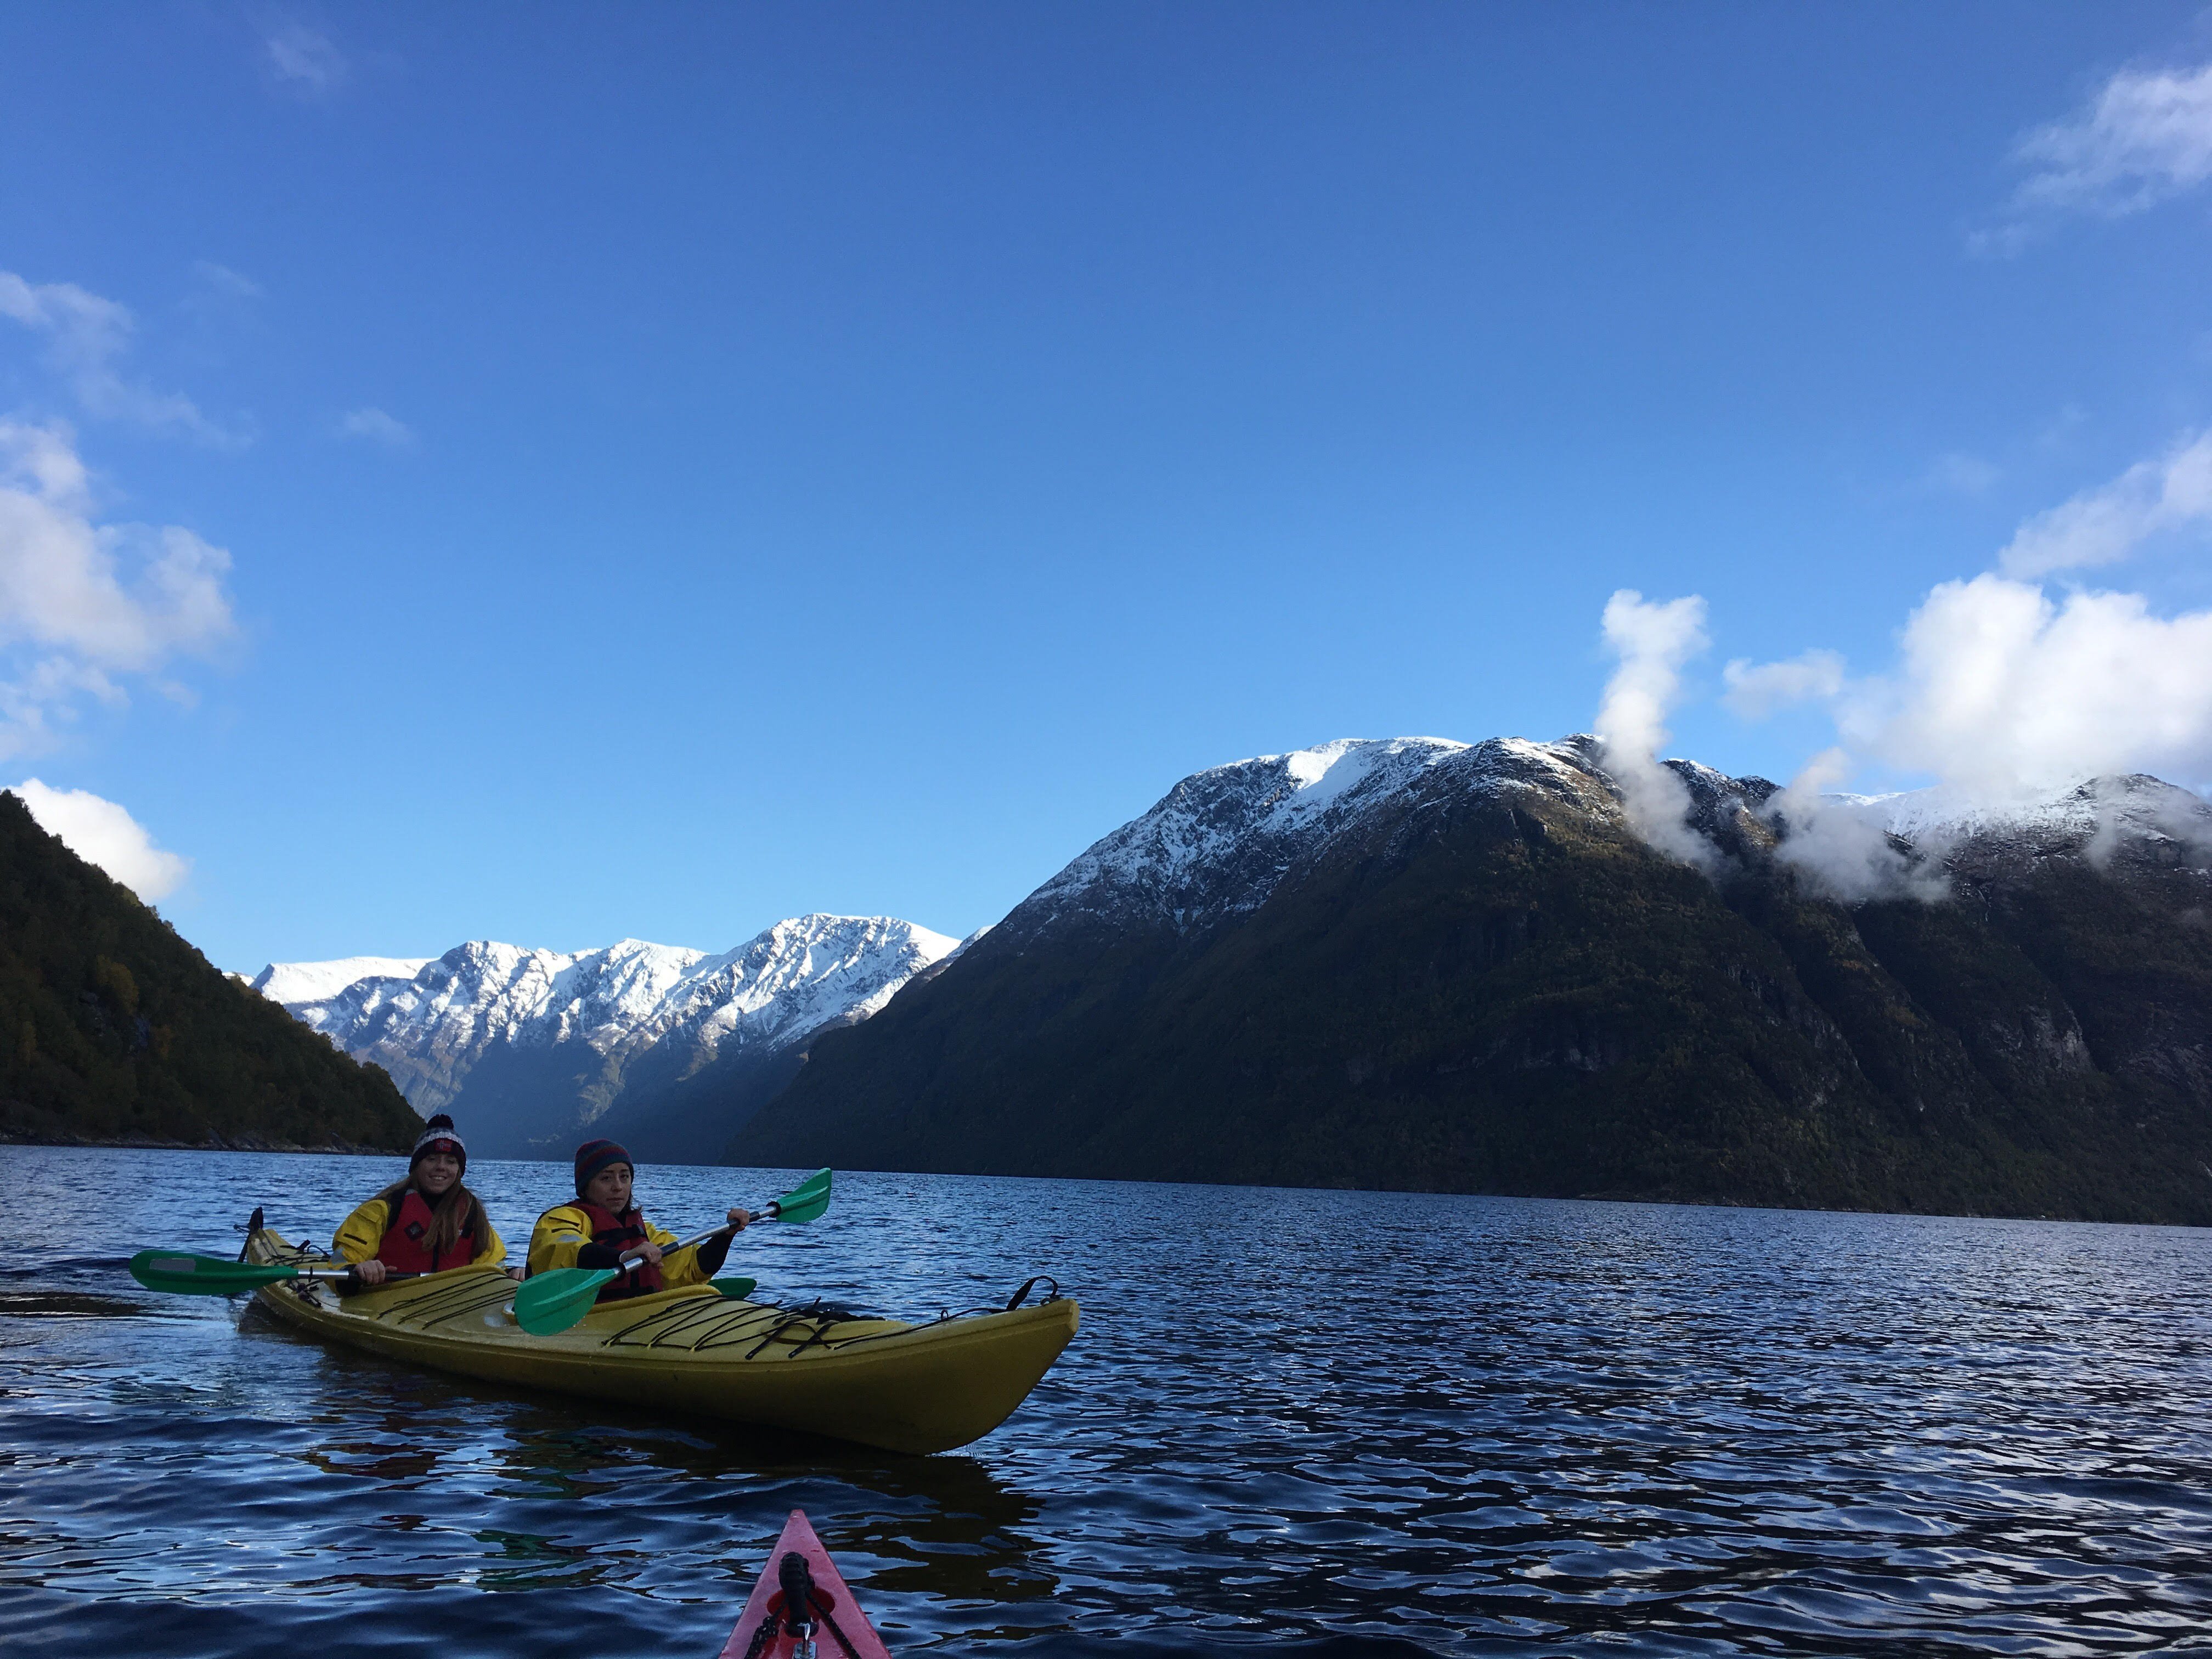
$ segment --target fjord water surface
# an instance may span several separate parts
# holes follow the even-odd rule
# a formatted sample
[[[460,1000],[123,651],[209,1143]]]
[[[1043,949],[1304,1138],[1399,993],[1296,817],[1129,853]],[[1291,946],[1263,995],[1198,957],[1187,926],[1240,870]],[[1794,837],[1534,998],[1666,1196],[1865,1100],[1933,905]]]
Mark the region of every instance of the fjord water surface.
[[[280,1230],[325,1239],[349,1206],[398,1172],[395,1159],[3,1147],[0,1164],[13,1199],[0,1225],[0,1646],[13,1655],[714,1655],[789,1508],[806,1508],[896,1651],[1139,1655],[1249,1648],[1347,1654],[1966,1655],[2212,1650],[2212,1235],[2184,1230],[1446,1197],[848,1174],[823,1223],[749,1234],[731,1261],[783,1301],[826,1297],[911,1318],[996,1303],[1031,1272],[1051,1272],[1083,1304],[1084,1329],[1061,1363],[1005,1428],[964,1452],[916,1459],[451,1380],[315,1344],[232,1302],[142,1292],[122,1264],[149,1244],[234,1254],[234,1224],[258,1203]],[[655,1217],[683,1231],[781,1188],[775,1173],[653,1167],[640,1194]],[[469,1176],[518,1250],[532,1217],[567,1191],[566,1165],[482,1163]]]

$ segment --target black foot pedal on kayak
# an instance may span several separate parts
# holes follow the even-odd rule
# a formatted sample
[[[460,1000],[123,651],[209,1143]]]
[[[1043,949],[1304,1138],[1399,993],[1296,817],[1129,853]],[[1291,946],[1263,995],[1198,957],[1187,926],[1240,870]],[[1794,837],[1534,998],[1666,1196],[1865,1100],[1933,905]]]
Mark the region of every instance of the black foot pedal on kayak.
[[[786,1633],[794,1638],[797,1644],[793,1659],[817,1659],[813,1634],[811,1573],[804,1556],[795,1550],[784,1553],[779,1564],[779,1581],[784,1601],[783,1623]]]
[[[829,1632],[843,1659],[862,1658],[830,1612],[830,1606],[835,1598],[817,1593],[806,1558],[796,1549],[783,1553],[778,1564],[779,1586],[781,1593],[781,1633],[791,1640],[790,1659],[820,1659],[814,1633],[818,1624]],[[763,1625],[761,1631],[773,1640],[780,1622],[773,1619]],[[764,1644],[757,1635],[751,1650],[757,1654]]]

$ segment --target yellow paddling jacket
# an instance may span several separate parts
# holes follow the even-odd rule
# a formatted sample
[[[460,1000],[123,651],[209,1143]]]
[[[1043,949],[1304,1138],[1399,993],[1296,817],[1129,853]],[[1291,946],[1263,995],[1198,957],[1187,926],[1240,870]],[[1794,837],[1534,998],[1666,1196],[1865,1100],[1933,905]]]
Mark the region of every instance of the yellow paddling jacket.
[[[395,1260],[403,1251],[385,1249],[387,1231],[412,1198],[422,1212],[416,1219],[427,1219],[430,1212],[411,1188],[398,1200],[375,1196],[356,1208],[339,1227],[332,1240],[335,1254],[343,1261],[355,1264],[377,1256],[404,1271],[427,1271],[466,1265],[496,1266],[506,1261],[506,1246],[486,1214],[482,1217],[485,1237],[467,1264],[457,1260],[430,1261],[427,1252],[418,1249],[404,1252],[409,1259]]]
[[[622,1249],[642,1237],[665,1249],[678,1242],[675,1235],[651,1222],[634,1207],[618,1218],[581,1200],[547,1210],[534,1227],[528,1254],[528,1272],[531,1275],[571,1267],[600,1267],[616,1266]],[[720,1236],[704,1246],[670,1251],[656,1267],[647,1263],[618,1277],[599,1292],[602,1301],[708,1282],[727,1256],[727,1237]]]

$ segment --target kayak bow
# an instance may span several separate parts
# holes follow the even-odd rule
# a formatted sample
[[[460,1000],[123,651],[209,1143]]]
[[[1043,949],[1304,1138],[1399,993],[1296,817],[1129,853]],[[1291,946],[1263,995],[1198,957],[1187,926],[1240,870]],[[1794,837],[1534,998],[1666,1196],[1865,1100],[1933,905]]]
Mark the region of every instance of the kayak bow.
[[[890,1659],[887,1649],[862,1612],[803,1510],[793,1509],[739,1620],[717,1659]]]

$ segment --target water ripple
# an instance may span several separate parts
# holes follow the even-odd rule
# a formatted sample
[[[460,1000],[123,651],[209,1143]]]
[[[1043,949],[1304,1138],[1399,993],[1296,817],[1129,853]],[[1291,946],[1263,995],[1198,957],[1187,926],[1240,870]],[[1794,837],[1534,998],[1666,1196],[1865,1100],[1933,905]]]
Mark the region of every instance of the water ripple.
[[[120,1271],[143,1245],[234,1252],[231,1224],[258,1203],[290,1231],[322,1236],[388,1169],[350,1158],[0,1149],[25,1216],[104,1216],[108,1235],[49,1256],[18,1233],[0,1257],[0,1638],[12,1655],[374,1655],[420,1652],[429,1606],[457,1652],[714,1653],[789,1508],[807,1508],[896,1649],[1127,1656],[1265,1649],[1303,1655],[2093,1655],[2212,1649],[2212,1441],[2206,1419],[2212,1237],[2182,1230],[890,1176],[848,1176],[824,1224],[741,1240],[738,1259],[783,1300],[823,1296],[914,1316],[995,1302],[1030,1271],[1051,1271],[1085,1303],[1084,1334],[1010,1425],[967,1453],[919,1460],[467,1383],[324,1347],[229,1302],[143,1293]],[[642,1190],[672,1224],[776,1188],[770,1173],[650,1170]],[[470,1176],[513,1236],[565,1188],[566,1166],[480,1164]]]

